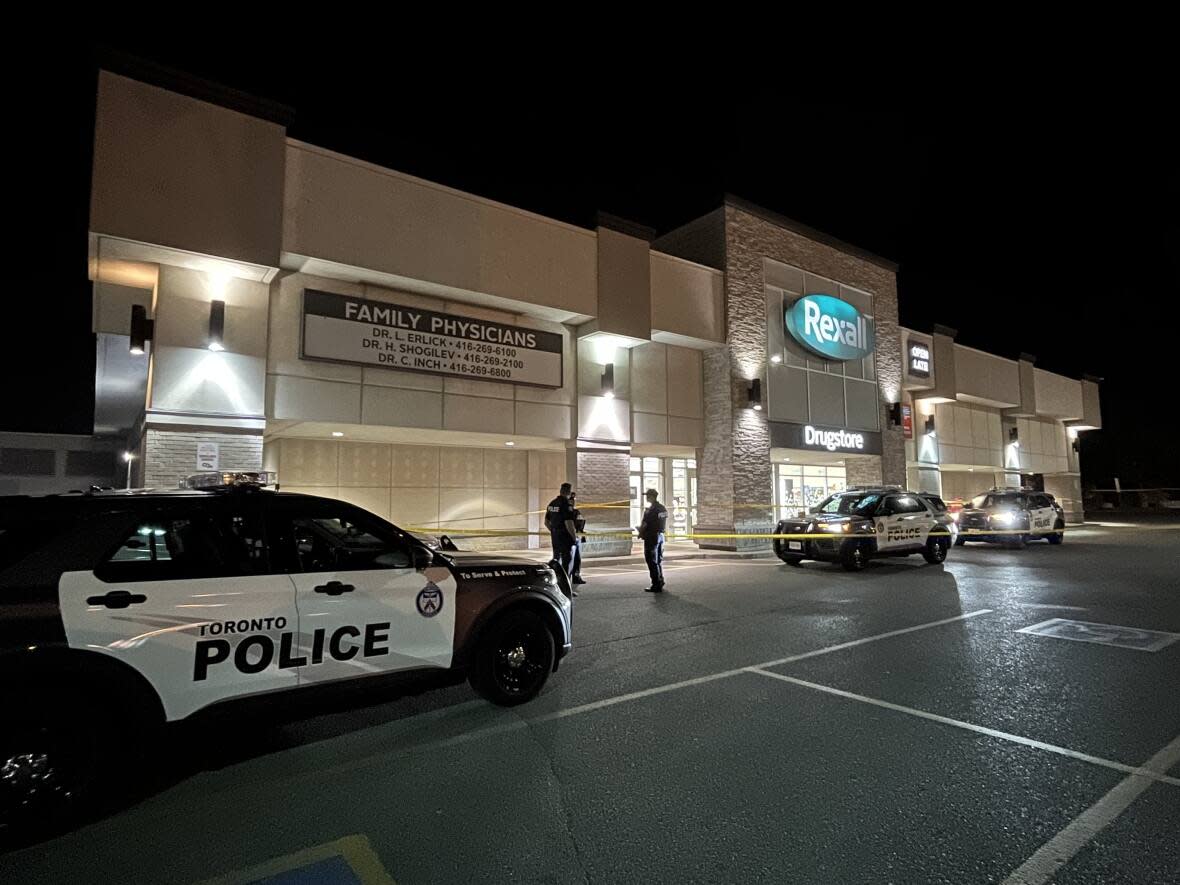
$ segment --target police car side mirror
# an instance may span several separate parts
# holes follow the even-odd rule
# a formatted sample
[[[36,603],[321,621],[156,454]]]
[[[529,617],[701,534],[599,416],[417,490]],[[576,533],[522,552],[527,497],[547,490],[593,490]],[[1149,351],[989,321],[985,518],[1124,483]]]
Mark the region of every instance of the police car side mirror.
[[[423,571],[434,563],[434,554],[429,550],[423,547],[416,546],[412,548],[412,557],[413,565],[416,571]]]

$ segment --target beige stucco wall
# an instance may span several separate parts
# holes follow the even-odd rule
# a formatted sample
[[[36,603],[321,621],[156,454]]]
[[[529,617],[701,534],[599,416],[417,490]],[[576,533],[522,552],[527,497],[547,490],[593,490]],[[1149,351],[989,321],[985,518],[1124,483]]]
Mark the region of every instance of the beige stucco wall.
[[[526,531],[530,527],[528,512],[547,502],[565,478],[566,462],[564,452],[537,452],[453,446],[425,446],[367,443],[333,440],[284,438],[267,441],[265,458],[268,468],[276,470],[281,489],[345,500],[402,526],[457,532],[468,530]],[[463,548],[520,548],[528,545],[525,536],[464,539]]]
[[[282,251],[428,282],[591,316],[597,304],[596,238],[594,233],[298,142],[286,145],[286,168],[282,238]]]
[[[954,345],[955,371],[954,376],[958,394],[966,394],[1009,406],[1017,406],[1020,402],[1020,383],[1017,362],[959,345]]]
[[[719,271],[652,250],[650,254],[651,304],[651,327],[654,332],[662,332],[721,343],[725,341],[724,292],[724,275]]]
[[[161,265],[159,275],[148,408],[161,411],[249,417],[263,416],[267,343],[267,320],[270,291],[267,285],[236,278],[224,278],[183,268]],[[210,309],[213,300],[225,301],[225,352],[215,353],[207,350]]]
[[[279,125],[102,71],[98,83],[90,212],[90,232],[274,267],[278,267],[282,229],[285,132]]]
[[[1040,369],[1034,369],[1034,377],[1037,411],[1039,415],[1050,416],[1062,419],[1076,419],[1081,417],[1083,412],[1081,382],[1076,380]]]

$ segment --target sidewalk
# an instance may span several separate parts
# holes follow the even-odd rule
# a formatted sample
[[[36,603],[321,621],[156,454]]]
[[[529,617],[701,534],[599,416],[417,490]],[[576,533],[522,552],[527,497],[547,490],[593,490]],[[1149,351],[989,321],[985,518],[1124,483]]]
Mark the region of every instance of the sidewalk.
[[[724,561],[729,560],[774,559],[773,551],[732,552],[709,550],[702,550],[694,543],[686,541],[666,543],[664,549],[664,562],[706,559]],[[635,542],[630,555],[620,556],[585,558],[582,562],[587,569],[602,565],[639,564],[644,563],[642,544]],[[548,562],[552,554],[546,549],[519,550],[480,551],[492,555],[519,556],[529,558],[539,562]]]

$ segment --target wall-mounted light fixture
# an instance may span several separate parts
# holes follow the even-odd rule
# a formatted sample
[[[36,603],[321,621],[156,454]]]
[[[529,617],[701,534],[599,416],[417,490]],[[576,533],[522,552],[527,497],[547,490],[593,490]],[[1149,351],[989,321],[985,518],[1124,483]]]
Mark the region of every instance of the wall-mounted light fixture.
[[[774,354],[769,358],[770,363],[775,364],[781,364],[783,359],[780,354]]]
[[[131,312],[129,350],[130,355],[143,355],[145,351],[146,341],[152,338],[154,333],[154,321],[147,318],[146,309],[143,305],[132,305]]]
[[[931,436],[935,435],[935,418],[934,414],[931,414],[926,417],[925,424],[925,430],[926,434]]]
[[[135,455],[129,451],[125,451],[123,454],[123,458],[127,465],[126,489],[130,490],[131,488],[132,465]]]
[[[762,411],[762,399],[761,382],[760,378],[755,378],[750,381],[748,389],[748,407],[757,411]]]
[[[609,399],[614,398],[614,362],[605,364],[601,378],[601,395],[605,398]]]
[[[889,407],[889,421],[892,426],[901,426],[902,422],[902,407],[900,402],[894,402]]]
[[[1008,432],[1009,444],[1015,446],[1019,447],[1018,428],[1016,427],[1011,427]]]
[[[210,307],[209,333],[207,346],[210,351],[219,352],[224,350],[225,308],[225,302],[221,300],[213,300]]]
[[[1071,441],[1071,445],[1072,449],[1075,453],[1080,452],[1080,442],[1079,438],[1075,437]]]

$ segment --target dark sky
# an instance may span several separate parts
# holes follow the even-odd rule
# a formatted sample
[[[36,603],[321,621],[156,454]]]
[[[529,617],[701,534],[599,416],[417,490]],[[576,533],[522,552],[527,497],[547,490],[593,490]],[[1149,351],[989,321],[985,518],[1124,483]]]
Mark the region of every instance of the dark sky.
[[[714,207],[726,190],[898,262],[901,322],[926,331],[937,321],[960,329],[959,342],[1012,357],[1025,350],[1053,372],[1102,375],[1104,429],[1082,441],[1086,484],[1180,484],[1172,422],[1175,332],[1180,321],[1180,140],[1173,131],[1175,82],[1071,84],[1054,77],[939,87],[935,76],[922,89],[871,101],[854,89],[811,93],[789,76],[759,79],[760,89],[734,90],[732,72],[719,65],[685,77],[644,78],[626,67],[568,71],[449,58],[446,76],[407,57],[355,52],[299,54],[282,41],[240,47],[121,45],[116,38],[106,45],[291,106],[290,136],[569,222],[590,226],[598,209],[665,231]],[[9,321],[13,323],[5,353],[10,405],[0,420],[3,429],[88,432],[92,406],[93,355],[85,261],[96,47],[82,42],[29,62],[10,111],[30,137],[15,144],[22,172],[9,185],[23,227]]]

